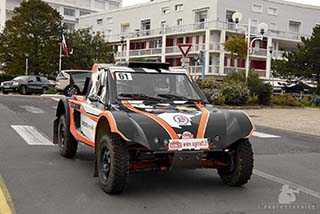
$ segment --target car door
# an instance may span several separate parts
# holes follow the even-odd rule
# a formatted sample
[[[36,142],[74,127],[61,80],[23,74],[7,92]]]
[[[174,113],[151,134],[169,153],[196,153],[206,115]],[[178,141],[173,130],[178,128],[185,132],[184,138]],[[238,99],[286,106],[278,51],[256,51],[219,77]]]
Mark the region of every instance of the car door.
[[[28,88],[30,92],[35,92],[37,89],[37,81],[35,76],[32,76],[26,80],[26,83]]]
[[[97,71],[93,78],[92,86],[88,96],[87,97],[86,101],[82,103],[82,107],[83,111],[81,111],[80,120],[80,129],[83,134],[87,138],[92,142],[94,142],[95,133],[95,129],[99,115],[104,111],[106,107],[105,102],[106,104],[107,92],[107,80],[106,82],[107,77],[106,72],[103,70],[99,71]]]

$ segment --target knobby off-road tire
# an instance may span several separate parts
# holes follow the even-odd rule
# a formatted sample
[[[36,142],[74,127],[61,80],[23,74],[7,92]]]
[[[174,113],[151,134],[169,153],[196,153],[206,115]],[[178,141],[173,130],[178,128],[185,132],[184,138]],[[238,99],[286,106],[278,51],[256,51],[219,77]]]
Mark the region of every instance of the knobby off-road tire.
[[[129,159],[128,146],[123,140],[118,137],[106,135],[102,137],[97,155],[97,163],[99,182],[101,187],[106,193],[111,194],[116,194],[121,193],[124,189],[127,183],[129,171]]]
[[[75,155],[77,151],[78,143],[73,136],[70,131],[68,126],[67,126],[65,113],[64,114],[60,116],[58,127],[58,145],[60,154],[64,157],[69,158],[73,158]]]
[[[233,160],[232,167],[230,168],[222,168],[218,169],[218,173],[225,184],[232,186],[241,186],[247,183],[249,180],[252,174],[254,161],[252,147],[249,141],[250,140],[243,140],[238,142],[237,142],[233,150]]]

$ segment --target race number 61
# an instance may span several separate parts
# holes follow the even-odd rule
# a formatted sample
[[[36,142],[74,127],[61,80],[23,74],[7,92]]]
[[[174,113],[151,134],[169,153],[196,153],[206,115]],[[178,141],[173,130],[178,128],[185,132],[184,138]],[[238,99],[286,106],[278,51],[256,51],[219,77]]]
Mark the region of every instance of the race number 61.
[[[131,73],[116,73],[116,76],[117,80],[132,80],[132,76]]]

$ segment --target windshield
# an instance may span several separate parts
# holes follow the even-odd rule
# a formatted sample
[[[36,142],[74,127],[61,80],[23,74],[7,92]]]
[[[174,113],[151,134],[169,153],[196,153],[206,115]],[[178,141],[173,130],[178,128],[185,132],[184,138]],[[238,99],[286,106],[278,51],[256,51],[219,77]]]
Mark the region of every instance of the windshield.
[[[139,97],[143,99],[149,97],[162,99],[183,100],[201,100],[200,96],[193,87],[188,77],[184,74],[155,73],[130,73],[116,72],[117,92],[118,98],[122,99]]]
[[[25,80],[29,78],[29,76],[19,76],[17,77],[16,77],[12,80],[16,81]]]

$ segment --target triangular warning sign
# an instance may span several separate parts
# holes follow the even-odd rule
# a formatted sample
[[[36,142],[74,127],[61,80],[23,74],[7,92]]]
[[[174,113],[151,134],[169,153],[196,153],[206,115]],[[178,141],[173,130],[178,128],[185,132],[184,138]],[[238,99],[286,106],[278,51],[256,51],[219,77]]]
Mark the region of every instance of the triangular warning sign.
[[[178,46],[183,56],[186,57],[188,54],[192,46],[192,44],[178,44]]]

